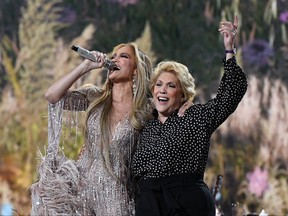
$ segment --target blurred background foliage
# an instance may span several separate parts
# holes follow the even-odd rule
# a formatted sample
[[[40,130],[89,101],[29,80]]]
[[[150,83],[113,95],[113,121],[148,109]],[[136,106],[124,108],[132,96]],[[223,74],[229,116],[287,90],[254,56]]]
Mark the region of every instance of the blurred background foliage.
[[[31,205],[29,187],[37,178],[37,164],[47,145],[47,102],[44,98],[44,93],[48,86],[62,75],[67,73],[83,60],[69,49],[74,43],[89,49],[95,49],[109,54],[114,46],[122,42],[134,41],[139,44],[140,48],[150,56],[154,64],[165,59],[172,59],[187,65],[196,80],[198,94],[195,103],[206,101],[215,95],[220,77],[223,72],[221,63],[224,48],[221,36],[218,32],[219,22],[224,19],[231,21],[236,13],[240,19],[236,45],[237,49],[237,60],[248,76],[249,85],[247,93],[236,111],[213,135],[211,149],[205,180],[212,191],[218,174],[224,175],[221,193],[217,197],[217,206],[226,215],[240,215],[254,212],[258,213],[263,209],[272,215],[288,215],[288,96],[287,84],[288,78],[288,42],[287,38],[288,0],[205,0],[201,1],[183,0],[176,1],[156,0],[33,0],[0,0],[0,7],[0,182],[0,206],[11,205],[15,214],[29,215]],[[68,157],[75,158],[84,141],[82,134],[82,124],[73,125],[74,119],[81,119],[82,113],[76,116],[66,112],[61,145]],[[92,83],[101,86],[105,77],[105,71],[97,70],[75,82],[75,88],[87,83]]]

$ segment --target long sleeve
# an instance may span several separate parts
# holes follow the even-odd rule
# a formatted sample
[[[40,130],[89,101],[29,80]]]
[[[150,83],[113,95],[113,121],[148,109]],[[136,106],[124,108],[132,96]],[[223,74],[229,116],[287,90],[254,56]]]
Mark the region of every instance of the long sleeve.
[[[207,110],[210,115],[210,131],[211,133],[225,121],[236,109],[243,97],[246,92],[247,88],[247,78],[245,74],[236,62],[235,56],[227,60],[223,59],[224,73],[221,79],[219,87],[217,92],[216,97],[209,101],[206,105]]]
[[[65,110],[78,111],[84,111],[87,109],[91,102],[98,98],[100,96],[102,91],[95,86],[93,85],[87,85],[75,90],[69,90],[64,97],[64,108]]]

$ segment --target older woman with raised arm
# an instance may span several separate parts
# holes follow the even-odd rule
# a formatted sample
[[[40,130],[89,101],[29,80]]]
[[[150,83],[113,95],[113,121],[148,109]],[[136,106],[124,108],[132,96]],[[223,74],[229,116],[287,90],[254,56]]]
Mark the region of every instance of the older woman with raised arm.
[[[132,160],[132,168],[135,179],[139,186],[139,193],[136,199],[136,216],[172,216],[203,215],[215,216],[215,206],[213,198],[203,179],[209,152],[211,135],[235,110],[246,92],[247,86],[246,76],[236,62],[233,49],[234,47],[234,40],[238,25],[237,15],[233,24],[227,21],[222,22],[219,31],[223,34],[226,56],[223,60],[224,67],[224,71],[216,97],[203,104],[196,104],[187,109],[184,116],[181,118],[176,115],[178,110],[184,101],[192,101],[195,95],[194,79],[185,65],[174,61],[164,61],[159,63],[154,71],[151,80],[151,88],[155,105],[154,118],[148,121],[140,134],[139,144]]]

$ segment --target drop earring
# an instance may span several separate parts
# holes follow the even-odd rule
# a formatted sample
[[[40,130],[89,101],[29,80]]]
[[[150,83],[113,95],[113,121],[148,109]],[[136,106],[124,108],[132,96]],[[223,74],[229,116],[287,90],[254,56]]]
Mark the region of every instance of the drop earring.
[[[136,83],[135,76],[136,78],[135,74],[132,79],[132,90],[134,96],[136,93]]]

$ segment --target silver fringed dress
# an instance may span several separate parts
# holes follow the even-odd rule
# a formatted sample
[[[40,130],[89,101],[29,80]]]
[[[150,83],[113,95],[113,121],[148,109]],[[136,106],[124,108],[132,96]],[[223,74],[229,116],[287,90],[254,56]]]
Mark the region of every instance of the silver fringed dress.
[[[48,146],[46,155],[42,159],[38,168],[39,177],[38,181],[31,186],[32,206],[31,215],[88,215],[111,216],[126,216],[134,215],[134,191],[130,173],[130,167],[131,155],[134,148],[136,133],[127,118],[118,124],[113,135],[109,148],[110,166],[114,175],[110,174],[107,168],[100,143],[100,122],[102,107],[99,108],[91,114],[87,122],[87,132],[86,140],[78,159],[74,161],[67,158],[59,148],[59,141],[61,134],[63,108],[75,110],[86,110],[90,102],[94,99],[91,95],[95,95],[95,89],[91,91],[87,90],[69,92],[61,101],[55,104],[49,104],[48,141]]]

